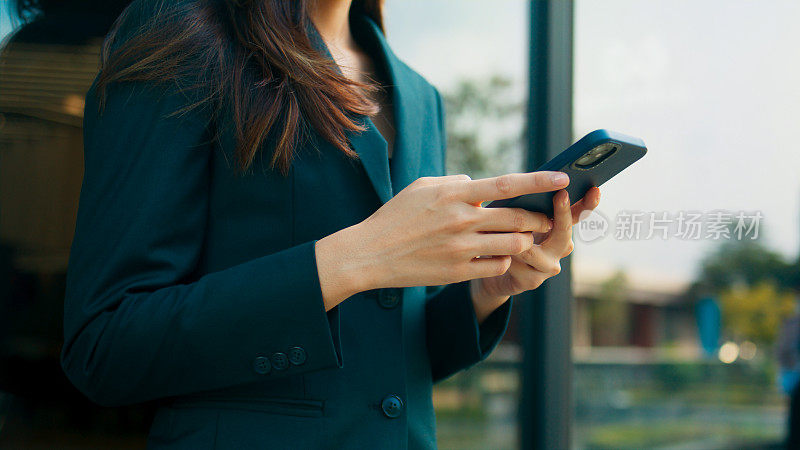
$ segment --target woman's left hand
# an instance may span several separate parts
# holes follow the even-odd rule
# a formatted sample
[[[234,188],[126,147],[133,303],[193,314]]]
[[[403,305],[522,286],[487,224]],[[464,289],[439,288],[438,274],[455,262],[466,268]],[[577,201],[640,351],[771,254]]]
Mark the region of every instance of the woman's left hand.
[[[545,280],[558,274],[561,270],[560,260],[570,254],[574,247],[572,239],[572,226],[578,222],[582,213],[596,208],[600,199],[600,190],[595,186],[587,192],[583,199],[570,207],[570,201],[565,190],[559,191],[553,198],[554,207],[553,228],[547,233],[534,233],[534,244],[529,250],[517,255],[513,255],[510,267],[504,274],[489,278],[474,279],[471,283],[471,290],[473,302],[479,323],[512,296],[530,290],[538,288]]]

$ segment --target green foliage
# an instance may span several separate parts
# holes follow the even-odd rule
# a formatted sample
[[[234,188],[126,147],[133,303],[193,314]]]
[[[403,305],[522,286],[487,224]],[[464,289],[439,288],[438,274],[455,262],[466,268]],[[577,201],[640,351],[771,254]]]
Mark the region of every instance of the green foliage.
[[[779,291],[774,281],[759,281],[755,286],[749,287],[745,285],[735,286],[725,290],[720,297],[720,302],[723,324],[727,332],[738,340],[747,340],[758,343],[770,345],[775,341],[782,322],[793,313],[795,306],[794,294]]]
[[[735,426],[727,424],[711,423],[688,419],[661,419],[653,421],[594,426],[586,445],[587,450],[632,449],[685,447],[686,448],[704,448],[704,444],[712,448],[762,448],[763,441],[773,441],[776,437],[771,430],[766,429],[758,423],[754,424],[746,423]],[[710,439],[715,444],[709,444]]]
[[[630,331],[630,324],[628,310],[629,306],[625,299],[625,295],[627,291],[627,280],[624,272],[618,271],[602,284],[597,298],[590,303],[590,325],[593,335],[593,341],[599,345],[625,345]]]
[[[598,299],[604,302],[608,302],[615,301],[619,302],[624,301],[628,285],[627,278],[624,272],[618,269],[614,274],[602,283],[598,297]]]
[[[514,85],[509,78],[495,75],[488,80],[462,80],[453,91],[444,93],[448,149],[447,172],[451,174],[463,173],[475,178],[494,176],[507,172],[520,170],[522,154],[521,147],[523,134],[524,112],[524,101],[514,96]]]
[[[769,346],[774,342],[782,320],[791,315],[794,310],[795,301],[793,292],[798,288],[798,264],[788,262],[778,253],[766,247],[760,238],[755,240],[745,239],[732,239],[724,241],[703,261],[700,275],[693,288],[695,296],[712,294],[719,296],[724,332],[729,338],[737,340],[748,340]]]
[[[731,240],[725,241],[710,255],[703,261],[700,281],[705,289],[718,293],[740,283],[748,285],[753,285],[761,281],[770,281],[783,288],[790,288],[794,286],[798,265],[787,263],[781,255],[765,247],[760,240]]]
[[[593,429],[587,444],[587,449],[638,449],[661,445],[667,445],[679,442],[700,439],[710,433],[706,424],[684,420],[665,423],[644,425],[639,423],[633,425],[629,424],[618,424],[598,426]]]
[[[702,383],[707,377],[708,369],[706,364],[691,362],[676,362],[671,364],[665,364],[657,365],[654,370],[655,378],[665,390],[684,389],[696,383]]]

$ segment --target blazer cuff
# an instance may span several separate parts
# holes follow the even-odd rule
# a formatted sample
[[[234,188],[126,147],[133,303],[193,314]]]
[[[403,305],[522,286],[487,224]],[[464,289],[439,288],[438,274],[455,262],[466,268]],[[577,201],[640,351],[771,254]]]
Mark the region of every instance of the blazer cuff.
[[[441,290],[426,303],[427,343],[434,381],[438,381],[482,361],[493,351],[504,335],[509,321],[513,296],[489,315],[482,324],[478,323],[470,291],[470,280],[449,285]]]
[[[260,355],[269,359],[271,368],[263,376],[272,377],[289,375],[343,366],[340,335],[339,305],[326,312],[316,263],[315,246],[317,241],[313,240],[298,245],[264,258],[264,271],[272,271],[276,266],[276,258],[283,260],[287,267],[294,267],[294,272],[291,276],[296,283],[291,283],[291,303],[268,309],[270,317],[265,317],[266,324],[272,329],[283,327],[281,332],[270,331],[264,334],[264,343],[252,357],[257,359]],[[268,290],[263,301],[270,302],[274,293]],[[289,364],[282,364],[280,353],[288,355]],[[278,316],[283,316],[281,320],[276,320]],[[255,369],[259,373],[264,370]]]
[[[173,285],[151,292],[130,293],[121,300],[114,313],[99,315],[78,333],[69,334],[62,356],[62,364],[70,380],[91,399],[104,406],[115,406],[230,387],[236,385],[343,366],[339,329],[338,307],[325,311],[316,263],[315,241],[309,241],[290,248],[206,275],[194,283]],[[74,271],[69,293],[75,298],[86,273]],[[79,325],[67,322],[69,331]]]

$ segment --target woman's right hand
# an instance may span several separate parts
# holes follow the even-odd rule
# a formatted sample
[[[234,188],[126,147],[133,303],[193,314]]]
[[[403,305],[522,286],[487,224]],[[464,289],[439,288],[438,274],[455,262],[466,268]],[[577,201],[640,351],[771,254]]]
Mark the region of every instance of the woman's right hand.
[[[511,263],[511,256],[524,252],[534,244],[532,232],[545,233],[553,226],[548,216],[518,208],[482,208],[482,202],[562,189],[569,183],[567,175],[560,172],[539,172],[506,174],[496,177],[474,180],[466,175],[419,178],[396,195],[373,214],[362,222],[320,239],[315,246],[317,264],[325,307],[329,310],[345,299],[359,292],[384,287],[428,286],[448,284],[471,279],[491,277],[505,273]]]

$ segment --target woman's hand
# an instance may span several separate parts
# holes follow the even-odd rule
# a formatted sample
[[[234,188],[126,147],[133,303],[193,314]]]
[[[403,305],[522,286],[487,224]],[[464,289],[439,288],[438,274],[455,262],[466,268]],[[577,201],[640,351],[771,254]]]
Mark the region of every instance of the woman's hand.
[[[440,285],[474,279],[502,276],[512,265],[512,255],[521,255],[534,245],[534,235],[530,232],[547,233],[551,228],[551,221],[546,215],[517,208],[482,208],[481,202],[561,189],[568,184],[568,176],[558,171],[508,174],[492,178],[472,180],[466,175],[420,178],[404,189],[364,221],[319,240],[316,245],[317,264],[326,310],[331,308],[355,293],[375,288]],[[483,255],[494,255],[486,258],[477,258]],[[561,237],[567,231],[559,231]]]
[[[534,233],[534,245],[522,253],[512,256],[512,261],[508,271],[501,275],[473,280],[471,284],[471,291],[478,321],[481,322],[512,295],[538,288],[545,280],[558,274],[561,270],[560,260],[570,254],[574,247],[572,239],[572,226],[578,222],[582,213],[596,208],[600,199],[600,190],[595,186],[585,195],[583,199],[570,207],[570,201],[565,190],[558,192],[553,198],[554,208],[553,229],[548,233]]]

